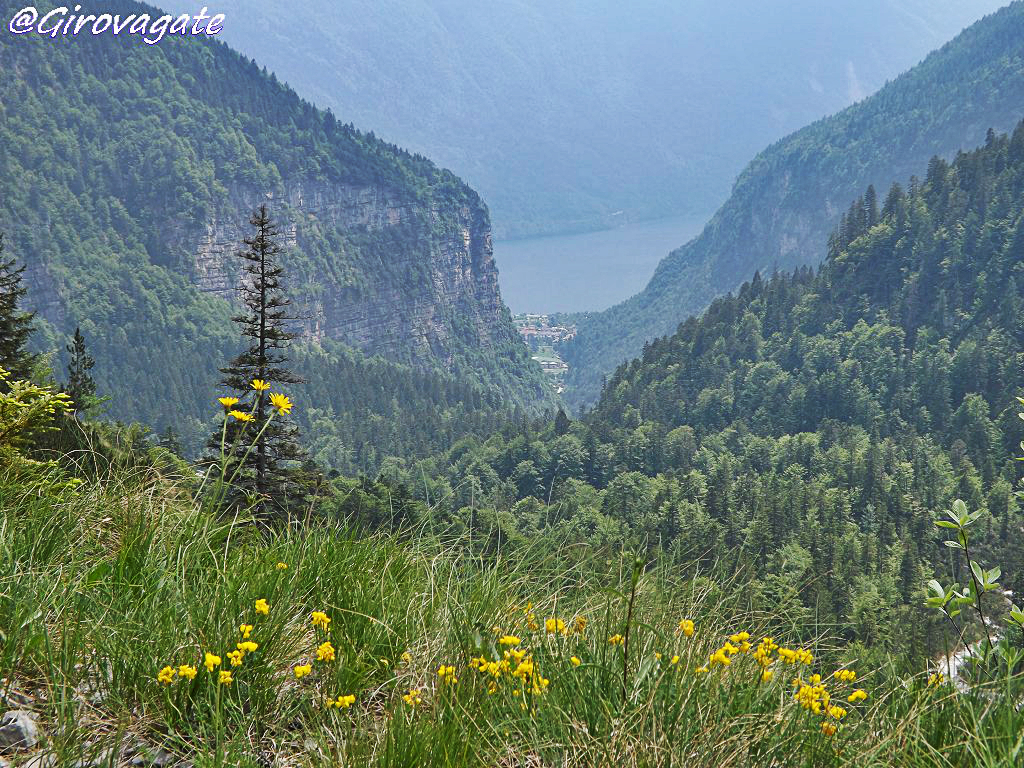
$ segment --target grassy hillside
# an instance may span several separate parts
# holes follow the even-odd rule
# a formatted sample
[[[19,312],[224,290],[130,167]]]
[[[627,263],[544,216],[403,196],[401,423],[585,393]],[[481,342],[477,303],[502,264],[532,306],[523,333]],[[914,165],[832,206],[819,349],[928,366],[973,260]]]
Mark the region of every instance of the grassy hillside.
[[[1016,2],[980,21],[872,96],[827,119],[816,122],[767,148],[746,167],[733,188],[732,195],[697,238],[666,256],[643,292],[607,311],[580,319],[577,338],[566,346],[563,356],[570,365],[566,396],[576,405],[596,402],[603,377],[640,351],[645,341],[674,331],[687,317],[703,310],[715,297],[735,289],[759,270],[763,275],[821,262],[828,236],[851,199],[873,184],[880,190],[923,169],[934,154],[950,159],[957,151],[981,144],[988,129],[1010,130],[1024,114],[1024,4]]]
[[[784,609],[753,610],[744,584],[680,574],[676,569],[609,551],[585,558],[552,542],[474,558],[464,542],[447,545],[410,535],[360,535],[328,505],[315,509],[316,524],[268,534],[239,519],[221,521],[192,500],[192,487],[147,472],[112,471],[72,489],[58,489],[66,479],[51,469],[20,477],[4,467],[0,472],[0,668],[6,701],[16,703],[38,727],[39,743],[6,754],[21,761],[37,754],[53,764],[243,766],[453,766],[518,765],[607,766],[1011,766],[1020,756],[1022,717],[1006,699],[1021,692],[1021,679],[1010,677],[960,693],[922,667],[918,674],[898,675],[888,666],[867,665],[828,633],[789,616]]]

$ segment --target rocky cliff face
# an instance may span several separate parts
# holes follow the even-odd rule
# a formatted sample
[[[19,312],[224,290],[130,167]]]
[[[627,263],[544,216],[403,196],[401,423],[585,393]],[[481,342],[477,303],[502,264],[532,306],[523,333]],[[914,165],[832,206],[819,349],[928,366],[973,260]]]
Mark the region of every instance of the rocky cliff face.
[[[241,274],[236,253],[249,233],[248,214],[266,201],[279,228],[286,270],[296,251],[305,254],[300,271],[289,270],[287,282],[303,334],[311,339],[333,338],[367,352],[421,364],[451,361],[456,336],[485,351],[497,337],[508,337],[508,326],[500,296],[488,215],[482,204],[450,206],[431,198],[426,204],[383,186],[334,185],[321,182],[291,181],[270,195],[250,187],[233,186],[224,214],[213,217],[198,231],[193,227],[180,228],[176,235],[193,271],[195,284],[202,290],[234,301]]]

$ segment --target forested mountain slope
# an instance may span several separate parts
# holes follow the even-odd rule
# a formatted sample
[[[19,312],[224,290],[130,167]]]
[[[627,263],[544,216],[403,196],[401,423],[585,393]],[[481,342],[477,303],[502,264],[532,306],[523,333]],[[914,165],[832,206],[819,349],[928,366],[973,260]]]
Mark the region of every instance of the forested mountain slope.
[[[1024,378],[1024,122],[1009,136],[991,136],[984,147],[948,162],[934,159],[924,179],[893,187],[883,199],[863,196],[847,211],[820,272],[804,267],[764,279],[760,275],[650,347],[611,376],[598,406],[583,419],[528,431],[511,430],[485,443],[466,440],[446,456],[411,469],[406,482],[435,471],[458,493],[447,524],[489,530],[492,542],[556,531],[588,543],[623,542],[670,551],[704,571],[750,574],[750,591],[771,605],[794,606],[816,625],[837,627],[851,639],[896,653],[927,658],[942,649],[942,632],[924,608],[921,584],[950,564],[932,520],[959,497],[983,512],[978,550],[1003,563],[1007,589],[1024,588],[1024,518],[1013,490],[1021,466],[1013,460],[1024,432],[1016,399]],[[469,516],[470,488],[486,509]]]
[[[305,96],[385,138],[416,149],[469,181],[489,202],[499,237],[605,227],[662,215],[708,215],[727,197],[730,185],[749,158],[768,143],[879,88],[981,16],[1003,5],[1002,0],[863,0],[859,3],[813,0],[690,0],[686,2],[594,0],[374,0],[219,0],[216,9],[227,14],[224,37],[232,46],[258,59]],[[171,0],[179,12],[194,12],[189,0]]]
[[[581,320],[576,338],[563,352],[570,367],[567,396],[577,405],[596,400],[602,377],[623,361],[639,353],[644,341],[673,331],[688,316],[704,309],[714,297],[734,289],[755,273],[817,264],[847,202],[873,183],[880,189],[923,168],[933,154],[949,158],[960,149],[979,145],[990,127],[1008,131],[1024,114],[1024,3],[1017,2],[982,20],[872,96],[834,116],[815,123],[764,150],[741,174],[730,197],[697,238],[665,257],[645,290],[618,306]]]
[[[231,318],[240,259],[235,259],[254,207],[266,201],[281,230],[286,285],[307,351],[300,353],[304,375],[323,392],[318,379],[335,370],[339,344],[360,351],[348,373],[374,377],[365,383],[333,379],[319,407],[341,413],[340,389],[374,386],[380,395],[418,387],[407,376],[441,377],[421,392],[462,391],[454,400],[397,399],[406,410],[444,411],[456,400],[470,410],[486,401],[502,412],[518,405],[529,412],[552,402],[552,395],[515,332],[499,294],[487,208],[478,195],[450,173],[317,110],[252,62],[212,39],[170,37],[148,46],[136,36],[88,35],[54,39],[6,34],[0,38],[0,230],[6,230],[8,252],[28,265],[29,306],[38,309],[44,348],[62,349],[66,336],[80,325],[97,360],[94,372],[101,393],[112,395],[110,414],[200,436],[219,367],[242,346]],[[105,10],[124,13],[155,11],[126,0],[116,0]],[[401,366],[378,365],[365,358],[377,355]],[[0,8],[7,19],[18,6],[3,0]]]

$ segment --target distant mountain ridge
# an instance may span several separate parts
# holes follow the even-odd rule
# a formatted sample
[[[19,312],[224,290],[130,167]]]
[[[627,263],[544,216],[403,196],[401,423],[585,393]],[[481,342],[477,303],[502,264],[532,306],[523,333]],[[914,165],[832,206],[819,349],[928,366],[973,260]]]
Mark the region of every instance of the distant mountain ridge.
[[[241,243],[251,210],[266,201],[280,228],[287,288],[308,353],[301,356],[306,377],[317,378],[319,347],[328,370],[339,344],[403,365],[388,374],[401,378],[413,369],[442,377],[426,392],[449,389],[451,376],[462,382],[456,400],[497,409],[535,411],[553,404],[553,395],[519,339],[498,289],[487,206],[464,182],[430,162],[358,131],[304,101],[257,65],[217,41],[169,37],[154,46],[112,35],[51,39],[3,34],[0,47],[0,229],[7,230],[9,253],[27,263],[30,306],[38,310],[44,349],[62,350],[65,335],[80,325],[95,356],[99,391],[114,395],[112,416],[201,434],[220,366],[242,345],[232,322]],[[157,12],[128,0],[110,0],[109,12]],[[331,402],[318,402],[323,417],[330,421]],[[334,388],[363,386],[362,382],[333,381]],[[0,9],[9,16],[17,6],[3,0]]]
[[[985,13],[998,8],[1002,0],[863,0],[856,4],[816,0],[738,0],[729,3],[589,0],[374,0],[218,0],[216,9],[227,15],[223,36],[231,45],[265,64],[303,96],[388,139],[416,149],[469,181],[488,201],[499,238],[584,231],[668,216],[706,215],[721,203],[744,163],[764,145],[873,91]],[[192,13],[191,0],[170,0],[175,10]]]
[[[689,316],[704,309],[714,297],[734,289],[760,269],[762,273],[819,263],[829,234],[852,199],[871,183],[884,190],[891,182],[920,172],[933,154],[951,158],[958,150],[982,143],[989,129],[1009,130],[1024,113],[1024,4],[1018,1],[980,21],[874,95],[836,115],[817,122],[772,145],[755,158],[737,180],[731,196],[698,237],[665,257],[644,291],[611,309],[578,320],[579,334],[563,351],[570,368],[567,397],[578,406],[595,400],[603,378],[621,362],[639,353],[645,342],[672,331]]]

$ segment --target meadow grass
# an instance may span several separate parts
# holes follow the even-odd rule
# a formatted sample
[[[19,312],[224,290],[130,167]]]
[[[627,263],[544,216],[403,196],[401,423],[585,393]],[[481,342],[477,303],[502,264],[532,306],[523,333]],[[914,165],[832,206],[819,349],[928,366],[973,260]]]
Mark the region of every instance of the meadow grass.
[[[928,671],[907,678],[890,669],[860,669],[829,636],[751,607],[742,583],[720,583],[653,561],[634,571],[634,558],[562,549],[547,543],[481,559],[462,546],[402,534],[358,532],[343,521],[312,519],[270,531],[242,518],[224,520],[197,504],[184,486],[150,471],[113,471],[70,490],[45,475],[30,482],[0,472],[0,674],[6,689],[32,694],[56,765],[89,759],[114,767],[123,759],[122,745],[141,738],[203,766],[827,766],[836,765],[1005,766],[1021,764],[1024,717],[1012,701],[1015,680],[960,693],[947,685],[928,685]],[[783,648],[807,652],[815,658],[786,664],[776,649],[760,664],[755,651],[766,635]],[[807,708],[794,698],[794,679],[814,690],[818,674],[830,700],[806,691]],[[846,683],[833,676],[843,661],[858,677]],[[250,645],[234,667],[228,655],[246,641]],[[837,704],[847,712],[840,719],[827,713]],[[207,652],[220,658],[208,672]],[[847,701],[860,688],[867,699]]]

